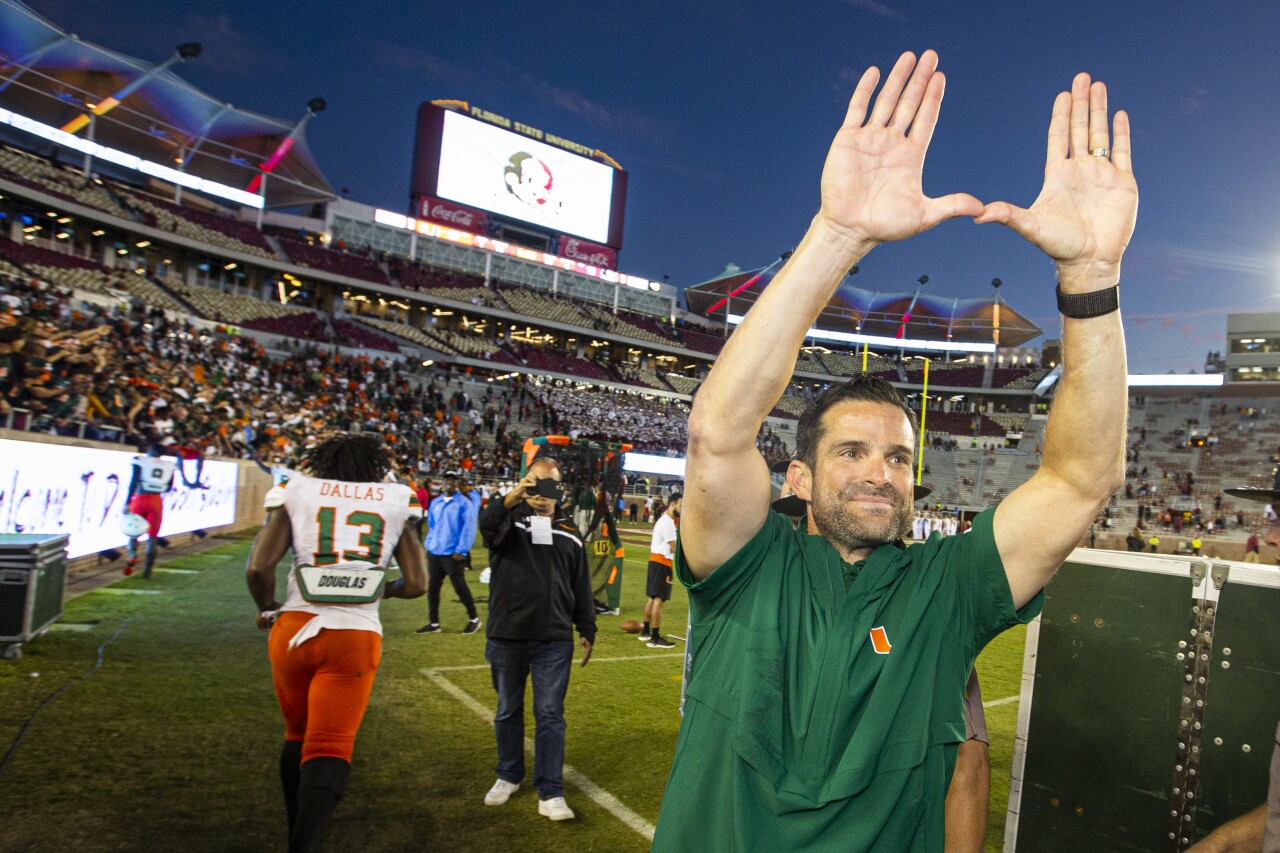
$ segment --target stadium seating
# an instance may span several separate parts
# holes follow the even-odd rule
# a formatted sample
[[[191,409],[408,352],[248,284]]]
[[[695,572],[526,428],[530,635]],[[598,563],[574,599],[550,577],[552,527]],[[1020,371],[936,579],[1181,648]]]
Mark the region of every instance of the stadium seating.
[[[1038,380],[1028,386],[1024,382],[1035,372],[1035,368],[1023,367],[1002,368],[998,367],[992,370],[992,378],[991,387],[995,388],[1018,387],[1027,387],[1034,388]],[[1014,382],[1023,382],[1015,387]]]
[[[784,395],[777,403],[776,408],[792,416],[797,417],[803,412],[807,404],[804,400],[798,397],[790,395]]]
[[[929,378],[931,385],[939,385],[953,387],[981,387],[983,382],[985,369],[981,366],[968,366],[939,370],[931,363]],[[906,380],[908,384],[923,385],[923,369],[917,370],[906,370]],[[910,362],[914,364],[919,362]]]
[[[434,331],[436,335],[444,340],[457,351],[475,358],[481,358],[504,364],[519,364],[516,358],[506,351],[497,343],[478,334],[441,329]]]
[[[507,310],[507,307],[495,290],[486,288],[481,277],[463,273],[432,270],[404,259],[392,258],[388,265],[400,286],[408,290],[427,291],[442,298]]]
[[[82,290],[105,296],[117,296],[123,291],[137,296],[148,305],[184,314],[188,313],[187,309],[169,294],[143,277],[131,272],[110,269],[93,261],[73,255],[45,248],[32,242],[17,242],[0,239],[0,256],[6,259],[10,265],[21,268],[23,274],[63,287]]]
[[[6,147],[0,147],[0,171],[12,180],[64,199],[98,209],[123,219],[134,219],[98,181],[86,180],[82,172],[54,166],[37,156]]]
[[[672,333],[662,326],[653,318],[635,312],[619,311],[617,318],[619,322],[625,323],[635,328],[637,332],[634,336],[644,340],[669,344],[675,342]]]
[[[338,250],[333,250],[298,240],[282,237],[278,240],[291,261],[301,265],[347,277],[382,284],[390,284],[390,280],[379,263],[368,257]]]
[[[136,296],[148,305],[170,311],[185,316],[190,314],[189,310],[172,297],[173,296],[143,275],[129,275],[118,281],[118,285],[130,294]]]
[[[247,321],[282,317],[292,314],[315,315],[309,309],[265,301],[249,296],[224,292],[211,288],[187,284],[176,278],[168,278],[161,283],[174,292],[194,308],[201,316],[216,321],[242,325]]]
[[[691,395],[702,382],[677,373],[667,373],[664,378],[678,393]]]
[[[662,333],[655,323],[650,322],[644,323],[636,322],[637,315],[624,312],[615,315],[609,310],[601,306],[585,303],[583,307],[590,320],[587,324],[594,328],[611,334],[655,343],[668,344],[675,343],[672,338]]]
[[[342,320],[334,320],[334,326],[335,332],[339,338],[346,338],[352,341],[355,346],[364,348],[396,353],[400,351],[398,345],[388,338],[358,324]]]
[[[461,333],[442,329],[422,330],[400,322],[362,316],[360,322],[370,325],[425,347],[448,353],[455,353],[474,358],[492,361],[502,364],[517,365],[517,361],[494,342],[474,334]]]
[[[1024,374],[1015,378],[1003,385],[997,385],[993,375],[993,387],[1000,387],[1012,389],[1027,390],[1034,390],[1040,382],[1051,370],[1051,368],[1033,368]]]
[[[973,424],[976,418],[979,427],[977,435],[981,437],[1004,437],[1006,432],[1001,425],[980,413],[960,412],[943,412],[930,409],[926,417],[926,427],[929,432],[945,433],[966,438],[974,435]]]
[[[71,254],[66,251],[56,251],[38,244],[34,241],[25,241],[19,242],[0,238],[0,256],[20,267],[35,265],[43,267],[54,267],[64,270],[87,270],[111,274],[111,270],[92,260]]]
[[[358,319],[360,323],[371,326],[426,348],[452,353],[456,350],[435,334],[401,322],[374,317],[370,315],[360,315]]]
[[[630,375],[633,380],[652,388],[665,391],[672,390],[670,386],[662,380],[654,370],[638,369],[631,370]]]
[[[819,355],[830,373],[841,376],[852,376],[862,371],[863,355],[859,353],[825,352]],[[897,364],[890,360],[874,353],[867,353],[867,372],[895,382],[900,381]]]
[[[822,374],[828,373],[817,352],[802,350],[799,354],[796,366],[796,370]]]
[[[698,331],[686,326],[679,330],[679,337],[687,348],[694,351],[717,356],[725,342],[724,336]]]
[[[972,494],[972,486],[963,484],[962,477],[973,475],[961,473],[977,467],[977,454],[971,451],[965,452],[936,452],[926,448],[924,454],[924,464],[929,467],[929,473],[922,475],[922,483],[934,490],[928,500],[929,504],[943,503],[948,505],[969,504]]]
[[[302,311],[274,317],[260,317],[243,321],[240,325],[246,328],[297,339],[318,342],[332,342],[332,336],[325,321],[320,316],[308,311]]]
[[[580,327],[591,325],[587,318],[568,301],[554,298],[526,288],[511,286],[502,286],[497,289],[504,300],[514,312],[527,316]]]
[[[981,493],[984,505],[993,505],[1005,497],[1030,477],[1039,466],[1039,461],[1034,453],[1021,452],[1017,453],[1005,452],[986,456],[985,461],[984,480]]]
[[[517,353],[527,366],[537,370],[565,374],[606,381],[617,381],[618,378],[602,367],[584,359],[557,353],[545,348],[526,345],[518,345]]]
[[[136,209],[153,217],[155,227],[222,249],[277,260],[277,255],[264,238],[254,227],[227,217],[177,205],[138,190],[118,185],[114,186],[123,199]]]
[[[996,414],[987,414],[986,417],[996,422],[1008,432],[1021,433],[1025,431],[1030,420],[1030,415],[1023,414],[994,413]]]

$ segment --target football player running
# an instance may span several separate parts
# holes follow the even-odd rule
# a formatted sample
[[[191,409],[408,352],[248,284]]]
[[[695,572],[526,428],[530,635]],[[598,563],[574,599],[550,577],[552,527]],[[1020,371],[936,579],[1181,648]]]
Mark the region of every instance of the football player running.
[[[384,481],[392,461],[382,441],[367,435],[337,434],[307,451],[303,458],[304,475],[296,475],[267,495],[268,521],[255,541],[247,567],[248,587],[258,609],[258,628],[270,632],[269,653],[275,690],[287,726],[279,765],[289,824],[289,851],[315,850],[348,782],[355,737],[368,704],[381,652],[380,599],[421,597],[426,588],[425,558],[419,530],[423,510],[412,488]],[[284,604],[276,602],[276,566],[292,546],[293,554]],[[385,583],[386,568],[394,555],[403,575]]]

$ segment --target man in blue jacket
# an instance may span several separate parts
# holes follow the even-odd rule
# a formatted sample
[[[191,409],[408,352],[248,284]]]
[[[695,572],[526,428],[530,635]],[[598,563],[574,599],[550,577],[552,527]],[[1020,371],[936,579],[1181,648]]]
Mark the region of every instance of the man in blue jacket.
[[[458,491],[458,475],[451,471],[445,475],[443,492],[431,502],[428,509],[428,531],[425,542],[427,555],[429,623],[416,630],[418,634],[440,632],[439,616],[440,594],[445,577],[449,578],[456,594],[468,613],[468,621],[461,633],[468,634],[476,632],[481,625],[475,604],[464,574],[470,551],[476,537],[478,509],[470,499]]]

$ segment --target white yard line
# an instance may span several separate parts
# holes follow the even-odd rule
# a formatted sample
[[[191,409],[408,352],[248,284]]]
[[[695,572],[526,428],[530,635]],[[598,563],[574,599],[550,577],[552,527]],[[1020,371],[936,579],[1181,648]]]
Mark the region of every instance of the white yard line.
[[[631,810],[615,797],[574,768],[566,764],[563,768],[564,779],[579,789],[601,807],[612,814],[627,826],[651,842],[655,832],[655,827]],[[442,670],[477,669],[486,667],[457,667],[427,668],[422,671],[430,680],[486,722],[492,723],[494,712],[440,674]],[[525,738],[525,749],[531,755],[534,751],[533,739]],[[607,658],[600,661],[629,660],[638,658]],[[658,657],[656,654],[640,657]]]
[[[983,703],[983,709],[1010,704],[1016,702],[1021,698],[1018,694],[1004,698],[990,701]]]

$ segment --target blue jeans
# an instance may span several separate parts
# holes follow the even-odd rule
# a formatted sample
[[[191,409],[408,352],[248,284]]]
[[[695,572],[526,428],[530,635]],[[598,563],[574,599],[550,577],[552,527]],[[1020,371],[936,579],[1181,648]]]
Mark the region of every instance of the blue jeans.
[[[532,672],[534,709],[536,725],[533,785],[542,800],[563,796],[563,771],[566,725],[564,718],[564,701],[572,665],[574,646],[573,641],[513,641],[488,639],[484,656],[490,664],[493,684],[498,694],[498,706],[494,721],[498,752],[497,777],[511,783],[519,784],[525,775],[524,724],[523,706],[526,682]]]

